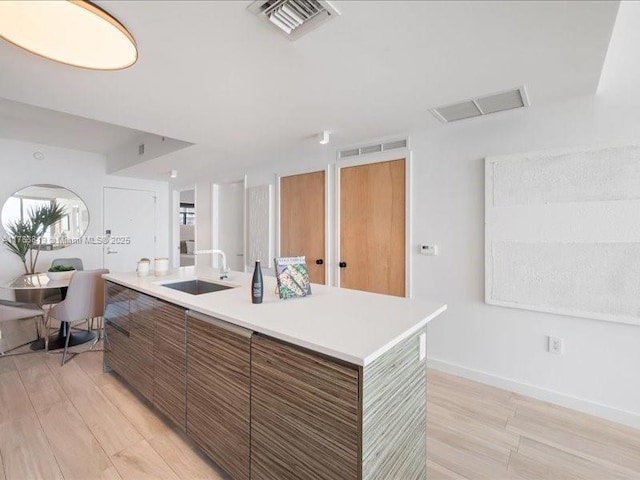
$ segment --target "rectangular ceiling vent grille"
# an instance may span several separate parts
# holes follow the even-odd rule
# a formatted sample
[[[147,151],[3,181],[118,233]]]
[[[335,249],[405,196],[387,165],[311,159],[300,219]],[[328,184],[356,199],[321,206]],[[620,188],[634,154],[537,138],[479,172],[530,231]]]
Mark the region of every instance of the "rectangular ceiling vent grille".
[[[350,157],[355,157],[373,153],[383,152],[401,148],[406,148],[408,144],[407,139],[399,140],[369,145],[343,150],[338,152],[338,159],[342,159]]]
[[[485,115],[502,111],[525,107],[529,105],[525,88],[521,87],[516,89],[475,98],[461,102],[440,107],[431,110],[434,116],[439,119],[442,123],[446,123]]]
[[[295,40],[315,29],[324,23],[340,15],[339,11],[328,1],[322,0],[258,0],[251,3],[247,8],[253,14],[263,18],[268,21],[282,32],[291,40]]]

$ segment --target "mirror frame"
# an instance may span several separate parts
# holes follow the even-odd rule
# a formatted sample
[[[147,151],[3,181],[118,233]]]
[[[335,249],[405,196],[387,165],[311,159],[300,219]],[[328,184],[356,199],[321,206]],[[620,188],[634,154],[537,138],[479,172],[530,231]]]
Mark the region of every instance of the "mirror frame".
[[[5,234],[7,233],[6,226],[6,221],[4,212],[7,204],[10,200],[25,190],[34,187],[44,187],[54,189],[60,189],[70,193],[83,205],[86,212],[86,223],[81,222],[82,232],[78,237],[71,238],[64,242],[58,242],[54,243],[50,242],[34,245],[31,249],[45,251],[61,250],[73,245],[82,244],[82,239],[86,234],[91,224],[91,216],[89,208],[83,198],[79,196],[76,192],[68,188],[59,185],[51,184],[39,183],[25,186],[17,190],[6,199],[0,211],[0,224]],[[49,197],[49,201],[54,200]],[[50,240],[50,238],[44,237],[46,239]]]

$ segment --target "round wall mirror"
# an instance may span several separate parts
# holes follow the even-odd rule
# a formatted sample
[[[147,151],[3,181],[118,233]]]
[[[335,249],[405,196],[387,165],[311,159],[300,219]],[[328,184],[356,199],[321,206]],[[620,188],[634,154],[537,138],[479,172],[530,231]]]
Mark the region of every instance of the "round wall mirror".
[[[25,222],[29,222],[34,212],[42,211],[43,207],[50,207],[56,203],[61,210],[60,218],[45,230],[34,247],[43,250],[57,250],[78,243],[87,230],[89,223],[89,211],[82,199],[72,191],[60,186],[44,184],[39,184],[26,187],[16,192],[6,200],[1,213],[2,226],[7,234],[11,235],[11,227]]]

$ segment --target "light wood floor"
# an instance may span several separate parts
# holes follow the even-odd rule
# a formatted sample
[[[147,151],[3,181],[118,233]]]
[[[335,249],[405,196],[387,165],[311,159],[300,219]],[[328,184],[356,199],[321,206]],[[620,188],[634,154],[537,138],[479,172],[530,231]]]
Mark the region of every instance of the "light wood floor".
[[[535,480],[577,479],[598,480],[640,480],[640,430],[635,429],[457,377],[431,370],[428,375],[427,395],[428,401],[427,451],[429,480],[448,480],[452,479],[485,480],[518,479]]]
[[[223,479],[223,475],[181,434],[170,428],[148,403],[130,392],[114,374],[102,373],[102,352],[87,352],[76,356],[61,368],[59,354],[31,354],[0,357],[0,480],[63,479],[115,479],[132,480],[155,479]],[[613,480],[620,479],[640,480],[640,431],[431,370],[428,376],[428,480],[575,479]]]

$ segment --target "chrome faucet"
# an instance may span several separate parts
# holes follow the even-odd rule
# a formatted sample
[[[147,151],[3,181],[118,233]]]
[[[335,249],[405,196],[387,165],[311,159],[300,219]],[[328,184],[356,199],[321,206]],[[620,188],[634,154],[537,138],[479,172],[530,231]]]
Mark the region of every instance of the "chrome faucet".
[[[228,267],[225,253],[221,250],[217,249],[207,250],[194,251],[194,255],[205,254],[219,254],[221,258],[222,262],[219,270],[220,276],[220,280],[228,279],[230,271]]]

